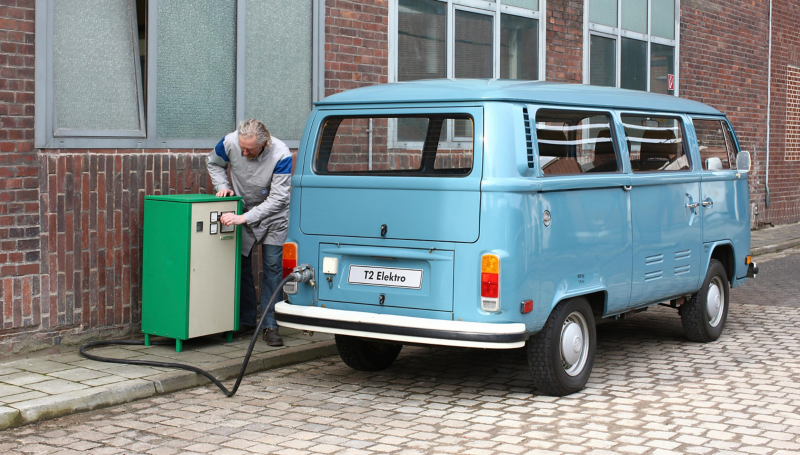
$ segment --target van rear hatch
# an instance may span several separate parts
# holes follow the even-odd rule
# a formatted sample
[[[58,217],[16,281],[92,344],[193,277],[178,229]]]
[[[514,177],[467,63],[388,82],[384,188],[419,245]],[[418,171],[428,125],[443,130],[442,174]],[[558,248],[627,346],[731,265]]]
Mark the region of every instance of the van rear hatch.
[[[482,110],[479,106],[442,109],[373,109],[320,111],[312,136],[317,138],[315,146],[307,151],[302,179],[300,229],[304,234],[343,237],[452,242],[475,242],[479,235],[482,123]]]

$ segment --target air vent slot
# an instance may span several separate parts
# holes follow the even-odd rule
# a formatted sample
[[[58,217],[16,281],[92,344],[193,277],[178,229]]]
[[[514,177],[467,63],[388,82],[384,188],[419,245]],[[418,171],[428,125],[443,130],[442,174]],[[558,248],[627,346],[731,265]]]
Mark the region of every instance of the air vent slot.
[[[535,169],[533,146],[533,142],[531,125],[527,107],[523,107],[523,116],[525,129],[527,153],[528,167],[532,169]]]

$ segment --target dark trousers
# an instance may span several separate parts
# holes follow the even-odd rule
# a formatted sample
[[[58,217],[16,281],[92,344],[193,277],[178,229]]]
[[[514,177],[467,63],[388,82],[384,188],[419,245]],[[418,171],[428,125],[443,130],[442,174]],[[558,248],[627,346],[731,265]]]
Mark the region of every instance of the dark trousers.
[[[261,245],[261,251],[263,274],[260,299],[261,311],[265,309],[270,297],[282,280],[282,246],[272,245]],[[252,270],[252,251],[250,255],[241,257],[240,317],[239,315],[240,326],[256,326],[258,322],[257,301]],[[274,317],[274,311],[270,311],[266,319],[264,328],[279,328]]]

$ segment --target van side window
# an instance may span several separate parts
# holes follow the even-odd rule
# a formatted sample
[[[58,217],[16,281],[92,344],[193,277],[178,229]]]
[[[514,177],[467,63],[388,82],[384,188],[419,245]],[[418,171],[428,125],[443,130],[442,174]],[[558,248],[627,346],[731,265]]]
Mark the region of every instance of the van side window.
[[[631,167],[634,172],[661,171],[683,171],[691,169],[689,158],[684,147],[680,119],[660,116],[622,115],[621,117],[625,132],[630,156]]]
[[[701,161],[703,170],[727,170],[735,168],[735,148],[731,134],[727,127],[727,123],[721,120],[702,119],[692,118],[697,137]]]
[[[541,109],[536,112],[536,141],[538,149],[540,166],[545,176],[569,174],[618,172],[619,168],[613,140],[611,126],[612,120],[608,114],[594,112],[553,110]]]
[[[412,176],[432,177],[443,176],[464,176],[470,173],[473,166],[474,144],[474,122],[470,116],[459,114],[434,114],[428,115],[393,117],[329,117],[324,121],[314,164],[314,171],[318,174]],[[458,133],[457,141],[443,142],[443,134],[448,128]]]

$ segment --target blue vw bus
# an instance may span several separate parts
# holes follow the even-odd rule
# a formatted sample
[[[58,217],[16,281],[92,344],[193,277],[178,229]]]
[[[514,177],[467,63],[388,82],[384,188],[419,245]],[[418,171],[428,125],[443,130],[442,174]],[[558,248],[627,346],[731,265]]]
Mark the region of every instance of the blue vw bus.
[[[392,364],[405,343],[497,349],[525,348],[534,384],[541,393],[561,396],[582,390],[591,372],[595,353],[595,322],[663,303],[677,308],[689,340],[707,342],[718,339],[726,322],[730,288],[740,285],[758,270],[750,260],[749,153],[740,151],[737,139],[725,115],[707,105],[671,96],[574,84],[488,80],[433,80],[380,85],[342,92],[317,103],[306,126],[296,160],[284,268],[305,264],[314,269],[315,281],[286,284],[287,300],[276,304],[276,318],[283,327],[334,334],[342,361],[356,370],[380,370]]]

